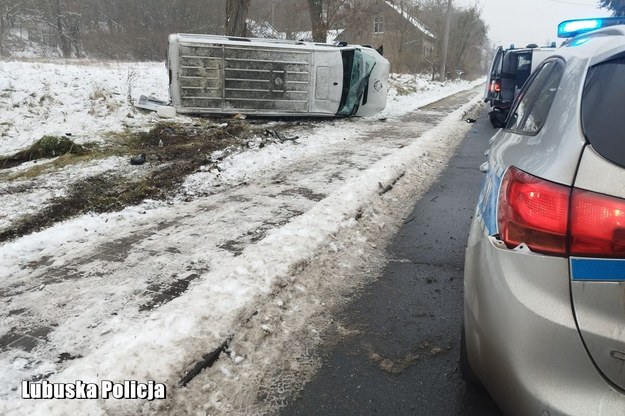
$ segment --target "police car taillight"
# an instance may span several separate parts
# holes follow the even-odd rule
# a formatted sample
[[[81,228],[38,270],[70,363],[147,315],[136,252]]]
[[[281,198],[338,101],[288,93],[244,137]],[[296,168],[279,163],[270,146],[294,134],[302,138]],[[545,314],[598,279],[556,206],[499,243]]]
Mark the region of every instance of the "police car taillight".
[[[594,257],[625,257],[625,200],[578,189],[574,189],[572,195],[571,214],[570,249],[572,255]]]
[[[500,237],[510,249],[525,243],[532,251],[541,253],[559,255],[566,255],[566,238],[567,234],[570,188],[534,177],[512,166],[504,176],[499,195],[498,214],[498,221]]]
[[[564,256],[569,255],[591,257],[625,257],[625,200],[584,190],[572,188],[535,177],[511,166],[504,176],[500,190],[498,205],[498,222],[500,239],[510,248],[524,244],[534,252]]]

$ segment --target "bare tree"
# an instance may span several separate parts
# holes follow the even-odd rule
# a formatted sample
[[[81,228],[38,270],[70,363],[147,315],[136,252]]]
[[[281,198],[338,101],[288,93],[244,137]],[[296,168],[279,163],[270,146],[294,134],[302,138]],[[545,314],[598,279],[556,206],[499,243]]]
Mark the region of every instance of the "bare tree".
[[[481,16],[481,10],[476,5],[468,8],[462,8],[452,7],[452,11],[448,47],[447,72],[455,77],[459,71],[473,76],[481,73],[484,46],[487,42],[487,27]],[[422,0],[420,11],[420,16],[422,20],[437,37],[438,67],[442,59],[442,43],[446,20],[447,0]]]
[[[16,13],[11,10],[15,4],[20,5],[18,19],[28,33],[31,41],[39,41],[56,48],[63,57],[89,55],[95,57],[126,59],[163,59],[165,55],[167,34],[178,32],[223,34],[224,30],[226,0],[0,0],[0,49],[5,49],[8,30]]]
[[[457,71],[468,72],[479,71],[482,65],[480,61],[482,57],[481,50],[487,37],[487,28],[480,15],[480,11],[476,5],[465,9],[457,11],[454,21],[454,29],[450,36],[454,43],[450,43],[449,54],[449,66],[454,75]]]
[[[226,0],[226,9],[225,32],[227,36],[238,36],[242,37],[246,36],[247,28],[246,21],[249,8],[250,0]]]
[[[12,25],[16,17],[20,10],[21,5],[21,1],[17,0],[0,0],[0,56],[4,56],[4,41],[6,34],[8,30]]]
[[[612,11],[614,16],[625,16],[625,0],[599,0],[599,4],[601,8],[606,8]]]
[[[311,21],[312,33],[313,41],[318,42],[325,42],[327,34],[327,28],[326,23],[324,19],[323,12],[323,0],[308,0],[308,3]]]
[[[327,32],[334,24],[336,19],[341,16],[341,12],[345,13],[344,6],[347,6],[346,0],[307,0],[310,15],[313,41],[318,42],[327,42]]]
[[[55,44],[60,48],[63,57],[68,58],[72,56],[73,49],[78,57],[81,55],[81,47],[80,42],[82,22],[81,8],[82,4],[80,0],[33,0],[32,4],[29,10],[30,17],[33,21],[43,23],[54,33],[56,40]]]

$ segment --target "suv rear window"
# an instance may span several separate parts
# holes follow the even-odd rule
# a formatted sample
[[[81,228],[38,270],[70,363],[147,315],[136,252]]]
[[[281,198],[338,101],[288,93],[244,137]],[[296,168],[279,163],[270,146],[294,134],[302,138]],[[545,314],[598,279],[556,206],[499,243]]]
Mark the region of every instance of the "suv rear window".
[[[601,156],[621,166],[625,166],[625,118],[622,113],[625,106],[625,57],[599,64],[589,69],[584,88],[582,99],[582,127],[587,140]]]

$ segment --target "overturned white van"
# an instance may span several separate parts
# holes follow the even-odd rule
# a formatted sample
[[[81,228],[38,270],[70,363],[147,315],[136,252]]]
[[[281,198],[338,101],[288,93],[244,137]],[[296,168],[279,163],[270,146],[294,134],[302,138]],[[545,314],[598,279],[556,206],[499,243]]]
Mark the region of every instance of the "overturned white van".
[[[339,46],[299,41],[228,37],[212,35],[184,34],[171,34],[169,38],[167,66],[169,71],[170,93],[172,104],[178,113],[197,114],[234,114],[239,113],[262,116],[370,116],[385,108],[388,88],[389,62],[375,50],[369,47],[343,44]]]

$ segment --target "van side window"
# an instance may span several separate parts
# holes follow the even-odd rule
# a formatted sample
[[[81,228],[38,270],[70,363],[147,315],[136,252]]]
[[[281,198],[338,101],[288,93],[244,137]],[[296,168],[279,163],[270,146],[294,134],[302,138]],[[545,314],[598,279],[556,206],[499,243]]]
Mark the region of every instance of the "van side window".
[[[526,134],[530,135],[537,134],[543,126],[547,118],[550,109],[558,89],[564,70],[564,64],[559,61],[548,61],[541,66],[530,78],[521,92],[518,97],[515,106],[508,119],[508,123],[505,129],[514,130],[521,134]]]
[[[524,54],[519,54],[518,57],[516,73],[516,80],[515,87],[520,89],[528,79],[531,73],[532,59],[532,52]]]
[[[531,56],[520,55],[518,58],[517,67],[517,71],[522,70],[526,70],[530,68],[531,66]]]

